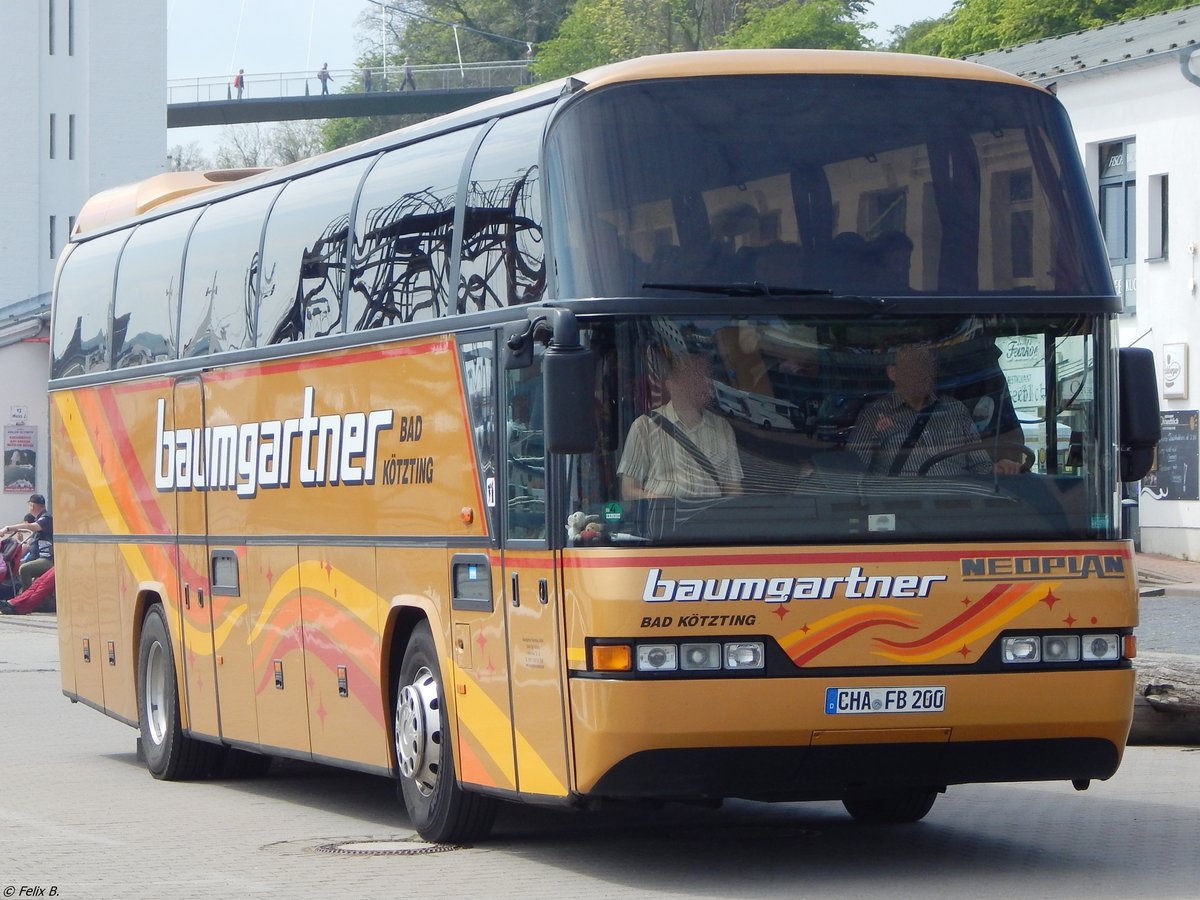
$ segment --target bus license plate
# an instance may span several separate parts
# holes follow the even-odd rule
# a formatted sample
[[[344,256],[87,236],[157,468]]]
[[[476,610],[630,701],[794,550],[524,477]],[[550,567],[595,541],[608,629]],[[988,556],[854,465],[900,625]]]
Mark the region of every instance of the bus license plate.
[[[840,688],[827,688],[825,699],[825,713],[830,714],[907,713],[943,712],[945,705],[945,688],[941,686],[907,686],[902,687]]]

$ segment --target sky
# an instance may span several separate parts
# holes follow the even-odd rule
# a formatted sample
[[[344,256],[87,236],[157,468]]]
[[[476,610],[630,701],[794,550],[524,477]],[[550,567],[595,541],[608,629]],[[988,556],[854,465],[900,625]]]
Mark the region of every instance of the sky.
[[[332,70],[353,68],[360,51],[356,23],[362,13],[374,5],[367,0],[167,0],[168,79],[227,78],[241,68],[250,76],[261,73],[313,72],[326,62]],[[866,18],[879,26],[869,35],[878,42],[889,40],[891,27],[942,15],[952,7],[954,0],[876,0]],[[223,129],[219,127],[172,129],[167,138],[170,147],[198,142],[203,153],[212,155]]]
[[[168,78],[224,77],[243,68],[249,73],[309,72],[327,62],[332,70],[352,68],[358,56],[356,23],[361,13],[372,5],[366,0],[168,0]],[[941,15],[950,10],[954,0],[876,0],[867,18],[880,26],[871,36],[880,41],[888,39],[891,27]]]

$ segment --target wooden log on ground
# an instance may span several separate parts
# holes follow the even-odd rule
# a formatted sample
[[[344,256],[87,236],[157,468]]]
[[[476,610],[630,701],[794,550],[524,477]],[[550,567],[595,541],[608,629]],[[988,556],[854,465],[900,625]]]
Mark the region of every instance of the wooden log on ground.
[[[1178,654],[1140,653],[1135,661],[1136,683],[1133,722],[1128,743],[1136,745],[1171,744],[1200,744],[1200,657]]]

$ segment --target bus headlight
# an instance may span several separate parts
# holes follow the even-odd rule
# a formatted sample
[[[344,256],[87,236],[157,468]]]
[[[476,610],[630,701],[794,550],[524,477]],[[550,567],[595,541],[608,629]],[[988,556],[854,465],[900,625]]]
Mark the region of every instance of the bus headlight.
[[[1080,637],[1076,635],[1049,635],[1042,638],[1042,651],[1044,660],[1048,662],[1055,662],[1078,661],[1080,657]]]
[[[713,670],[721,668],[721,649],[718,643],[686,643],[681,646],[682,658],[682,669],[687,670]]]
[[[637,648],[637,660],[636,664],[639,671],[672,671],[678,669],[677,650],[675,644],[639,644]]]
[[[1105,634],[1103,635],[1087,635],[1082,638],[1082,659],[1090,661],[1110,661],[1119,659],[1120,645],[1118,634]]]
[[[1015,636],[1004,638],[1002,642],[1002,656],[1005,663],[1035,663],[1040,661],[1040,640],[1035,636]]]
[[[765,662],[765,648],[763,642],[737,642],[724,644],[724,664],[726,669],[763,669]]]

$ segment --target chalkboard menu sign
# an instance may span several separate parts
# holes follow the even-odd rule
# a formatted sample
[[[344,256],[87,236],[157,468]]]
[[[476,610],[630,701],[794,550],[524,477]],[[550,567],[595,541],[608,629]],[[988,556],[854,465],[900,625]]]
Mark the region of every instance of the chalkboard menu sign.
[[[1142,481],[1142,493],[1161,500],[1200,500],[1200,410],[1173,410],[1160,413],[1161,427],[1161,438],[1157,451],[1155,466]]]

